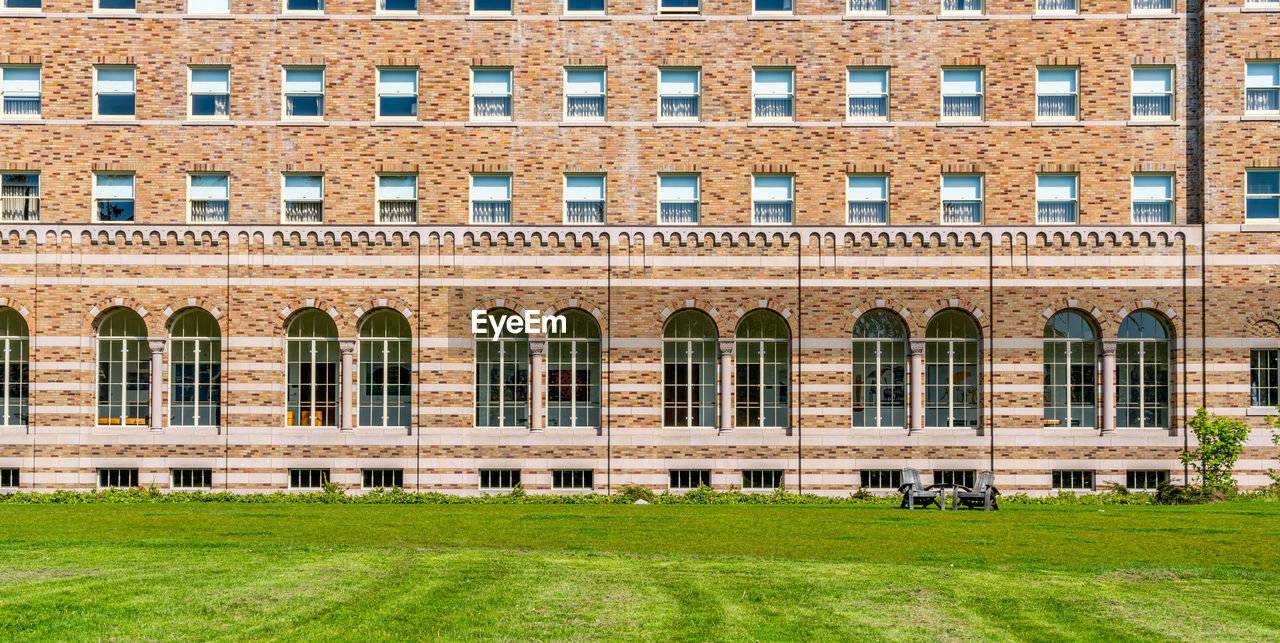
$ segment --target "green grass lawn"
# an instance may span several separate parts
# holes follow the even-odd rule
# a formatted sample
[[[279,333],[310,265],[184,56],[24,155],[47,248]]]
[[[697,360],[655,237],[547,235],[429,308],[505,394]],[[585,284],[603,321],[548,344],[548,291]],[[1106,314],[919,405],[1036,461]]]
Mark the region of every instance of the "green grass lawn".
[[[871,639],[1280,639],[1280,503],[1240,503],[1187,507],[1107,507],[1011,506],[999,512],[902,511],[880,506],[706,506],[264,505],[184,504],[0,506],[0,639],[422,638]]]

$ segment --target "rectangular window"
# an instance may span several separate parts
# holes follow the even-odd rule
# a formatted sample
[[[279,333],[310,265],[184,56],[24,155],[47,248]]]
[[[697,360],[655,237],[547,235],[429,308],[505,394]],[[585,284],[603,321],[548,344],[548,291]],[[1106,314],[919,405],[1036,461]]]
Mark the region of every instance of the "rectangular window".
[[[417,13],[418,9],[418,4],[417,0],[378,0],[378,9],[379,13],[397,13],[401,14],[408,13]]]
[[[517,485],[521,483],[521,471],[509,469],[481,469],[479,472],[479,487],[483,490],[489,490],[510,491]]]
[[[565,176],[564,191],[565,222],[573,224],[603,224],[605,220],[605,174],[578,174]]]
[[[1133,67],[1132,72],[1132,117],[1136,119],[1159,120],[1171,120],[1173,113],[1173,67]]]
[[[377,219],[379,223],[406,224],[417,223],[417,200],[418,176],[410,174],[379,174],[377,178],[376,195],[378,212]]]
[[[415,119],[418,114],[418,68],[383,68],[377,70],[377,117],[392,119]]]
[[[700,8],[699,0],[659,0],[659,11],[663,13],[700,13]]]
[[[508,224],[512,222],[512,204],[511,175],[472,175],[471,196],[471,224]]]
[[[307,120],[323,119],[324,114],[324,99],[325,69],[320,67],[289,67],[284,69],[284,118]]]
[[[745,490],[772,490],[781,488],[783,485],[783,470],[745,470],[742,472],[743,478],[743,483],[742,488]]]
[[[229,106],[230,92],[228,67],[189,67],[189,111],[192,118],[225,119],[229,117]]]
[[[94,67],[95,80],[94,115],[101,117],[134,117],[136,113],[136,100],[135,67]]]
[[[320,489],[330,481],[330,471],[327,469],[289,469],[289,488],[311,490]]]
[[[972,15],[981,14],[983,10],[983,0],[942,0],[942,14],[961,14]]]
[[[323,222],[323,174],[284,174],[283,179],[282,202],[284,223],[318,224]]]
[[[606,112],[606,70],[597,68],[565,68],[565,120],[586,121],[604,121]]]
[[[974,487],[975,475],[975,471],[971,470],[935,470],[933,477],[934,484],[956,485],[971,489]]]
[[[472,70],[472,112],[471,116],[472,120],[506,121],[512,120],[513,108],[512,81],[512,69],[476,68]]]
[[[793,222],[793,193],[794,177],[790,175],[753,175],[752,197],[753,203],[753,224],[789,224]]]
[[[700,68],[665,68],[659,70],[659,120],[696,121],[700,119]]]
[[[883,121],[888,119],[887,113],[889,94],[889,70],[885,68],[849,68],[847,79],[847,116],[850,121]]]
[[[901,486],[901,470],[862,470],[860,473],[860,488],[871,489],[898,490]]]
[[[100,222],[129,222],[134,220],[134,175],[123,173],[99,173],[94,175],[94,205],[95,221]]]
[[[754,0],[753,5],[753,12],[759,14],[789,14],[793,13],[793,5],[792,0]]]
[[[1133,0],[1133,9],[1134,13],[1173,13],[1173,0]]]
[[[700,176],[695,174],[659,174],[659,219],[661,224],[677,224],[694,225],[699,222],[700,202]]]
[[[1076,120],[1078,116],[1078,97],[1079,93],[1078,82],[1079,71],[1077,67],[1037,68],[1037,118],[1041,120]]]
[[[134,468],[103,468],[97,470],[98,476],[98,487],[102,489],[119,488],[134,488],[138,487],[138,469]]]
[[[1094,471],[1061,470],[1052,472],[1052,488],[1056,490],[1090,491],[1094,490]]]
[[[1253,349],[1250,356],[1250,406],[1271,408],[1280,406],[1280,350],[1274,349]]]
[[[984,113],[983,80],[983,68],[944,68],[942,75],[942,120],[965,121],[981,121]]]
[[[39,222],[39,173],[7,173],[0,176],[0,221]]]
[[[136,10],[136,4],[135,0],[95,0],[95,10],[102,12],[132,12]]]
[[[1143,470],[1139,471],[1126,471],[1126,486],[1129,490],[1142,491],[1156,490],[1162,483],[1168,482],[1169,478],[1169,472],[1158,470]]]
[[[669,470],[669,488],[682,490],[695,489],[702,486],[711,487],[711,470]]]
[[[1078,222],[1078,174],[1036,174],[1036,221],[1041,224],[1072,224]]]
[[[847,14],[888,14],[888,0],[847,0]]]
[[[605,14],[605,0],[566,0],[566,14]]]
[[[322,13],[324,10],[324,0],[284,0],[285,8],[285,13],[291,13],[295,12],[304,13]]]
[[[1077,0],[1037,0],[1036,11],[1039,14],[1073,14],[1078,13],[1078,4]]]
[[[4,468],[0,470],[0,488],[10,489],[19,487],[19,468]]]
[[[594,471],[590,470],[552,470],[552,488],[556,490],[592,490],[594,486]]]
[[[477,14],[493,14],[500,15],[512,13],[512,0],[472,0],[472,13]]]
[[[41,8],[41,0],[4,0],[3,6],[5,9],[38,10]]]
[[[1134,174],[1132,178],[1132,213],[1133,223],[1144,224],[1152,224],[1173,223],[1173,174]]]
[[[187,5],[187,12],[191,14],[230,14],[230,0],[188,0]]]
[[[1246,221],[1275,221],[1280,220],[1280,170],[1268,169],[1264,170],[1246,170]]]
[[[189,199],[189,222],[194,223],[227,223],[229,219],[229,175],[225,173],[191,173],[189,177],[188,195]]]
[[[403,489],[403,469],[362,469],[362,488],[367,489]]]
[[[38,118],[41,113],[41,68],[28,66],[24,67],[7,66],[0,69],[0,102],[2,106],[3,115],[7,117],[21,117]]]
[[[174,489],[212,489],[212,469],[171,469],[171,487]]]
[[[847,223],[854,225],[879,225],[887,223],[888,205],[888,176],[879,174],[852,174],[847,176]]]
[[[983,216],[983,176],[978,174],[947,174],[942,176],[942,224],[981,224]]]
[[[764,68],[753,68],[753,119],[760,121],[794,121],[794,69]]]
[[[1246,83],[1245,112],[1251,114],[1280,114],[1280,62],[1247,62],[1246,67]]]

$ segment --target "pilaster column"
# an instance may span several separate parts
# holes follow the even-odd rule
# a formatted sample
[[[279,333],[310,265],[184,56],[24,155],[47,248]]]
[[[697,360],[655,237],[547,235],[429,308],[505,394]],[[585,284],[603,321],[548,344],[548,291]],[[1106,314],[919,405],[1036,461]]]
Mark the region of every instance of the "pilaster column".
[[[917,434],[923,431],[924,424],[924,391],[925,387],[924,374],[924,355],[926,342],[922,340],[909,340],[908,344],[909,364],[909,387],[910,409],[909,434]]]
[[[735,347],[735,341],[731,339],[721,339],[719,343],[720,365],[720,420],[719,433],[730,433],[733,429],[732,385],[733,379],[733,369],[732,358]]]
[[[164,380],[163,373],[163,356],[168,342],[163,339],[148,339],[150,355],[150,431],[159,432],[164,430],[163,395]]]
[[[1115,430],[1116,408],[1116,394],[1115,377],[1116,367],[1115,356],[1118,339],[1112,338],[1099,339],[1098,346],[1101,356],[1101,386],[1102,408],[1101,433],[1106,434],[1111,433]]]
[[[530,416],[528,424],[531,433],[542,433],[544,426],[544,411],[543,404],[545,397],[544,379],[545,363],[545,353],[547,342],[546,338],[530,338],[528,342],[530,365],[529,374],[530,380]]]
[[[340,339],[339,344],[341,359],[339,377],[340,384],[339,415],[341,431],[353,431],[355,425],[354,418],[354,388],[353,377],[355,373],[354,356],[357,344],[355,339]]]

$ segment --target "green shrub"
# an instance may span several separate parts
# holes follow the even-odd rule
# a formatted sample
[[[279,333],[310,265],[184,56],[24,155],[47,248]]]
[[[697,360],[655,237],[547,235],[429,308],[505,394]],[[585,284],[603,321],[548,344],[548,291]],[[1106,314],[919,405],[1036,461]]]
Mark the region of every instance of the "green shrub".
[[[650,504],[656,503],[656,494],[650,489],[638,484],[630,483],[619,488],[618,495],[623,498],[629,503],[633,504],[639,500],[643,500]]]
[[[1236,493],[1236,483],[1232,475],[1232,471],[1250,431],[1249,425],[1241,421],[1216,415],[1211,417],[1203,407],[1196,410],[1196,415],[1186,423],[1196,436],[1198,446],[1193,450],[1183,450],[1181,460],[1184,465],[1188,464],[1198,473],[1200,492],[1204,497],[1227,498]]]

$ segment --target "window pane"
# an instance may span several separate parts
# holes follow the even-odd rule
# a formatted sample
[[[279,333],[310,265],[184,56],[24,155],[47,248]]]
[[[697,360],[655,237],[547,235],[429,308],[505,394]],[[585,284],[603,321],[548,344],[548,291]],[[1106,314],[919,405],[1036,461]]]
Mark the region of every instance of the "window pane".
[[[102,199],[133,199],[133,189],[134,179],[133,175],[115,174],[97,174],[96,179],[96,197]]]
[[[982,71],[975,69],[948,69],[943,71],[943,93],[950,94],[974,94],[981,93],[981,87]]]
[[[409,175],[384,175],[378,177],[378,198],[392,200],[411,200],[416,199],[417,176]]]
[[[1172,177],[1165,175],[1134,175],[1133,180],[1133,200],[1169,200],[1172,195]]]
[[[324,69],[287,69],[285,73],[285,85],[284,89],[286,93],[322,93]]]
[[[472,200],[510,200],[510,176],[473,176],[472,190],[471,194]]]
[[[131,68],[98,68],[97,73],[98,92],[133,92],[135,70]]]
[[[980,200],[982,196],[982,180],[980,176],[944,176],[942,194],[943,200]]]
[[[1041,93],[1050,93],[1054,94],[1075,93],[1077,89],[1076,83],[1077,79],[1076,69],[1039,69],[1038,74],[1038,81],[1037,90]]]
[[[755,176],[752,195],[754,200],[765,201],[784,201],[791,200],[792,190],[792,178],[788,176]]]
[[[379,89],[380,93],[403,94],[416,94],[417,77],[418,69],[381,69],[379,73]]]
[[[571,69],[566,71],[565,92],[572,95],[579,95],[583,94],[594,95],[605,93],[605,71],[598,69]]]
[[[511,12],[511,0],[474,0],[474,11]]]
[[[1271,195],[1280,193],[1280,171],[1248,171],[1246,174],[1246,189],[1249,194],[1264,194]]]
[[[225,200],[229,199],[228,176],[223,174],[198,174],[190,176],[190,184],[189,197],[194,200]]]
[[[190,92],[195,93],[229,93],[229,70],[224,68],[192,68],[191,73]]]
[[[567,176],[565,180],[564,197],[566,201],[603,201],[605,197],[604,192],[604,176]]]
[[[230,0],[188,0],[188,11],[192,13],[230,13]]]
[[[848,89],[850,93],[859,94],[882,94],[888,91],[887,81],[888,77],[888,71],[883,69],[849,69]]]
[[[771,95],[792,94],[793,90],[793,71],[788,69],[756,69],[755,76],[754,94]]]
[[[479,69],[473,71],[473,79],[472,88],[474,94],[511,94],[511,71],[503,69]]]
[[[673,200],[696,201],[699,197],[699,180],[697,176],[690,175],[686,176],[660,176],[660,200]]]
[[[318,200],[322,198],[322,189],[323,177],[318,175],[285,175],[284,184],[284,199],[289,200]]]
[[[666,95],[697,95],[699,91],[699,71],[692,69],[666,69],[660,71],[660,80],[659,93]]]
[[[1072,175],[1038,175],[1036,196],[1037,200],[1074,200],[1076,196],[1076,177]]]
[[[887,177],[879,176],[848,176],[848,200],[885,200],[887,196]]]
[[[36,67],[5,67],[3,71],[3,91],[7,93],[11,92],[18,93],[38,93],[40,84],[40,69]]]
[[[1251,62],[1247,63],[1246,80],[1246,87],[1275,87],[1280,86],[1280,63],[1269,63]]]
[[[1171,91],[1172,85],[1172,70],[1165,68],[1134,68],[1133,73],[1133,93],[1166,93]]]

